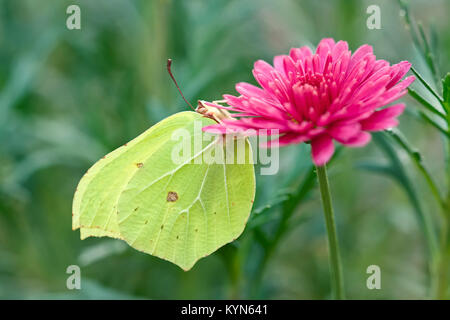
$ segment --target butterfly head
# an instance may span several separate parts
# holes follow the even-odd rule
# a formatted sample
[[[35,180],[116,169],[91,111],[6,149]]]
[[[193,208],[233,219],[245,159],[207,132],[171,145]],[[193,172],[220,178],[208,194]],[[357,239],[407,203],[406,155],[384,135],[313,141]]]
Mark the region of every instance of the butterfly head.
[[[214,120],[218,123],[221,123],[224,119],[230,120],[228,119],[233,119],[228,111],[222,106],[217,103],[213,102],[212,103],[207,101],[201,100],[199,100],[198,103],[197,107],[195,110],[196,112],[201,114],[206,117],[210,118]]]

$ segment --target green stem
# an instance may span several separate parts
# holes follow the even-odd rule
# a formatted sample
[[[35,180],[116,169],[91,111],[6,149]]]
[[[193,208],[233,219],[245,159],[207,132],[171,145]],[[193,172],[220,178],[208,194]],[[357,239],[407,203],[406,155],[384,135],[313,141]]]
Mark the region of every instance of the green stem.
[[[328,238],[329,254],[331,273],[332,287],[334,298],[339,300],[344,299],[344,291],[342,270],[339,251],[339,247],[337,238],[336,229],[330,191],[327,174],[326,167],[325,165],[316,167],[319,184],[325,219]]]
[[[442,300],[447,299],[448,285],[448,278],[450,254],[450,186],[450,140],[449,138],[446,152],[447,170],[448,188],[447,193],[447,197],[444,203],[446,205],[442,208],[444,213],[441,234],[441,250],[439,259],[438,274],[438,278],[436,290],[436,298]],[[448,132],[450,133],[450,112],[447,115]],[[447,102],[445,107],[448,107]]]
[[[408,87],[408,91],[411,97],[413,98],[428,110],[433,113],[437,115],[441,118],[445,120],[446,120],[446,118],[445,114],[441,112],[437,109],[429,102],[426,100],[413,89],[409,88]]]
[[[236,253],[230,267],[231,268],[230,272],[231,282],[230,299],[237,300],[235,299],[240,299],[241,286],[242,272],[241,262],[239,253]]]
[[[419,171],[423,176],[429,187],[433,195],[440,206],[442,210],[439,212],[445,212],[446,205],[440,193],[439,189],[428,171],[425,167],[422,161],[422,157],[419,152],[414,149],[410,145],[404,136],[396,129],[391,130],[387,131],[394,139],[407,153]],[[445,214],[443,214],[442,217],[445,218]]]
[[[437,264],[436,268],[433,272],[433,286],[436,291],[434,296],[438,299],[444,299],[446,296],[446,292],[448,284],[447,274],[448,272],[450,249],[450,242],[448,230],[450,222],[450,217],[448,212],[448,208],[450,204],[450,192],[446,201],[441,195],[436,183],[435,183],[430,174],[423,164],[421,155],[411,147],[407,141],[400,132],[395,129],[388,131],[394,139],[408,154],[420,172],[423,176],[440,207],[439,213],[440,212],[442,221],[441,230],[441,235],[440,252],[437,260]],[[450,182],[450,174],[449,176],[449,184]]]
[[[242,267],[242,250],[238,250],[236,246],[229,244],[221,249],[220,255],[223,260],[229,279],[228,298],[233,300],[241,298]]]
[[[436,290],[436,299],[443,300],[447,299],[448,281],[448,274],[450,250],[450,241],[448,229],[449,225],[449,221],[448,219],[443,222],[441,233],[441,253],[439,257],[439,263],[437,273],[438,278]]]
[[[450,133],[445,129],[440,126],[437,122],[432,119],[427,115],[421,111],[419,111],[419,114],[421,118],[425,120],[428,124],[432,125],[432,126],[443,134],[449,139],[450,139]]]
[[[413,67],[411,67],[411,70],[413,73],[424,86],[440,103],[443,107],[444,105],[444,101],[442,97],[429,85],[417,70]]]

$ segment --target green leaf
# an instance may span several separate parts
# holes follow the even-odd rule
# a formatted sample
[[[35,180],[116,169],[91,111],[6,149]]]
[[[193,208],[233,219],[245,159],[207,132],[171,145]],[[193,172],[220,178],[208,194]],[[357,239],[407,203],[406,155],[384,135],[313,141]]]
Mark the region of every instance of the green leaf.
[[[400,147],[408,154],[415,165],[419,170],[425,179],[429,187],[437,201],[443,209],[445,208],[445,204],[441,196],[437,185],[434,181],[429,172],[424,165],[422,156],[419,151],[412,147],[410,144],[399,130],[395,128],[384,131],[387,133],[393,138],[395,142],[397,142]]]
[[[450,138],[450,134],[446,129],[442,127],[434,120],[424,113],[420,111],[419,110],[419,114],[421,118],[434,127],[448,138]]]
[[[442,105],[443,99],[439,95],[432,87],[422,76],[414,67],[410,67],[412,68],[410,69],[413,73],[424,86]]]
[[[417,93],[414,89],[408,88],[408,91],[411,97],[412,97],[418,102],[422,104],[426,109],[442,118],[442,119],[446,119],[445,115],[434,107],[434,106]]]
[[[414,183],[408,176],[405,170],[404,165],[391,144],[389,143],[384,134],[378,133],[373,136],[375,141],[389,160],[389,164],[388,165],[371,162],[357,164],[357,167],[369,171],[379,174],[383,174],[395,180],[402,187],[415,211],[416,217],[426,239],[430,256],[429,260],[430,264],[434,263],[438,250],[438,242],[436,236],[435,228],[432,217],[428,211],[424,211],[420,202],[420,198],[417,193]],[[412,148],[402,136],[396,132],[389,132],[400,145],[411,157],[416,162],[421,163],[422,159],[420,153]]]
[[[423,27],[422,23],[418,23],[418,26],[419,34],[421,38],[423,45],[423,50],[422,54],[430,70],[433,75],[434,78],[437,82],[439,79],[439,75],[438,73],[436,60],[435,56],[432,51],[427,37]]]
[[[255,193],[255,181],[253,165],[250,161],[238,162],[239,146],[243,147],[245,159],[251,160],[251,150],[249,142],[236,139],[231,140],[232,154],[228,142],[222,143],[220,139],[200,140],[202,144],[194,154],[181,163],[172,160],[172,151],[181,142],[172,139],[172,133],[178,129],[184,129],[193,137],[198,134],[194,129],[199,120],[201,127],[215,122],[194,112],[180,112],[160,122],[133,140],[112,152],[96,163],[86,174],[79,183],[73,202],[73,229],[80,228],[82,238],[89,236],[108,236],[125,240],[133,248],[175,263],[185,270],[189,270],[197,260],[212,253],[222,246],[236,239],[243,231],[250,213]],[[223,161],[208,164],[205,159],[208,155]],[[192,151],[194,144],[194,139],[190,140]]]
[[[447,74],[443,80],[442,82],[443,88],[443,96],[445,108],[445,110],[448,114],[450,111],[450,73],[447,73]]]
[[[447,73],[447,74],[443,80],[443,91],[444,101],[450,101],[450,73]]]

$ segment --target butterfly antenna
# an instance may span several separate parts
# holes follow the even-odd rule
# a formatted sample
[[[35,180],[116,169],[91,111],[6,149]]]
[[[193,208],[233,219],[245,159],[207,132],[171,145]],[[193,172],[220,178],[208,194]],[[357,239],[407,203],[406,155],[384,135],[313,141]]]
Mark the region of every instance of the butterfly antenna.
[[[193,107],[187,100],[184,96],[175,78],[172,73],[171,68],[172,63],[172,59],[168,59],[167,64],[167,70],[170,76],[179,92],[183,99],[190,107],[194,112],[195,110]]]

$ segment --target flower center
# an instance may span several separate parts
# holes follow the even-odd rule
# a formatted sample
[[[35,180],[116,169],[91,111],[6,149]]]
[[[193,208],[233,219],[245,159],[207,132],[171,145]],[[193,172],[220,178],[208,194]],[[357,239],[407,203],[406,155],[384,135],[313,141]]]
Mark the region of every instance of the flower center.
[[[295,83],[292,88],[293,100],[292,102],[295,106],[295,108],[300,116],[305,120],[309,120],[315,123],[321,115],[323,115],[328,109],[333,99],[333,89],[336,85],[329,74],[325,74],[316,72],[314,73],[310,72],[305,74],[296,76]]]
[[[321,83],[323,83],[325,80],[324,76],[320,73],[316,73],[312,74],[313,73],[307,73],[307,74],[300,76],[297,79],[297,81],[301,83],[302,85],[307,84],[308,84],[314,87],[319,87]]]

